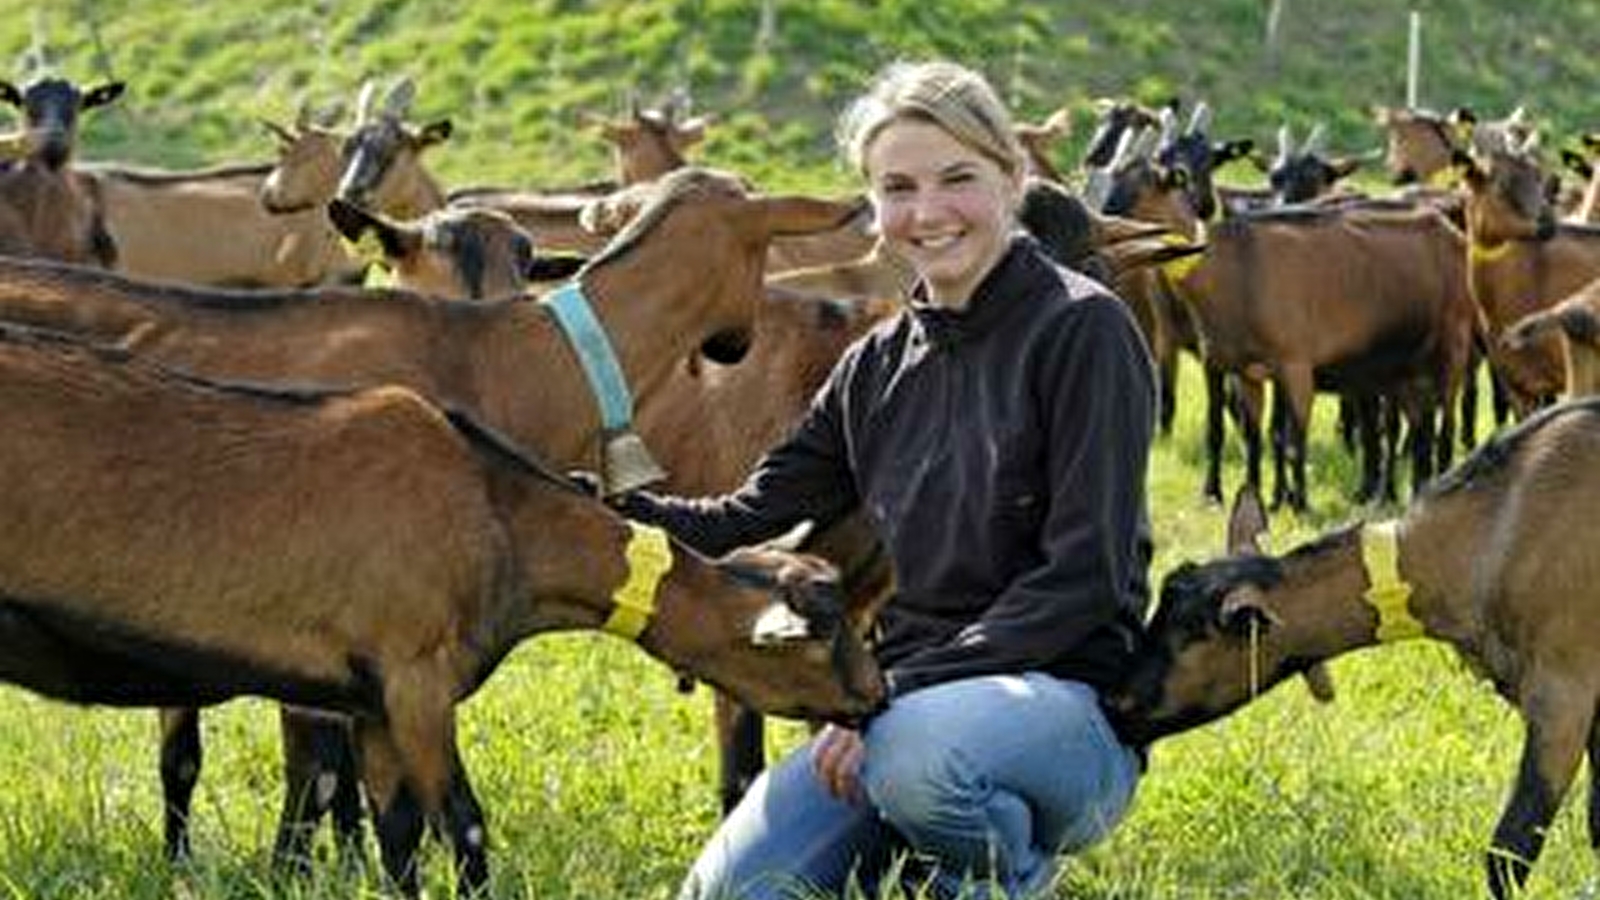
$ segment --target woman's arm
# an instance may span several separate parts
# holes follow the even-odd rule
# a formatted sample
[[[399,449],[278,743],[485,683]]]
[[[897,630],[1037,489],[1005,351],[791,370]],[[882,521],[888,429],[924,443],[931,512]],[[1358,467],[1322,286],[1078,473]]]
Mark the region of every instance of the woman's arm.
[[[761,458],[743,485],[728,495],[687,498],[642,491],[622,497],[617,507],[629,518],[663,527],[679,539],[707,555],[720,555],[738,547],[774,538],[809,519],[819,529],[843,517],[859,503],[849,465],[844,430],[844,394],[855,355],[848,351],[814,398],[808,410],[789,437]]]

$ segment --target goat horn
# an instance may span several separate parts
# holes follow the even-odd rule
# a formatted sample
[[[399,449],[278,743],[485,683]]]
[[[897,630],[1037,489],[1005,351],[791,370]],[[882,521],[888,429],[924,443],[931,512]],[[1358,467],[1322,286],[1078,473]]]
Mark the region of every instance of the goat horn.
[[[1143,130],[1130,128],[1124,130],[1118,141],[1111,158],[1104,167],[1105,171],[1116,172],[1130,161],[1130,153],[1134,141]]]
[[[668,107],[668,117],[669,123],[678,121],[689,116],[692,109],[692,98],[687,88],[680,86],[672,90]]]
[[[1187,129],[1187,133],[1203,133],[1207,131],[1211,123],[1212,114],[1208,103],[1201,101],[1194,109]]]
[[[1133,150],[1133,159],[1140,159],[1147,160],[1151,158],[1159,145],[1157,132],[1146,128],[1138,134]]]
[[[1169,108],[1163,108],[1159,116],[1159,130],[1160,138],[1159,143],[1164,146],[1170,143],[1175,138],[1177,129],[1175,113]]]
[[[1280,161],[1289,159],[1293,151],[1293,143],[1291,127],[1288,123],[1281,125],[1277,133],[1278,153],[1278,157]]]
[[[377,88],[375,80],[369,79],[362,84],[358,94],[355,121],[356,127],[362,125],[370,120]]]
[[[384,104],[384,113],[396,119],[402,119],[409,111],[415,95],[415,83],[408,77],[402,77],[393,86],[386,97]]]
[[[1304,155],[1320,154],[1324,149],[1323,145],[1325,141],[1325,130],[1324,123],[1315,124],[1300,148],[1300,152]]]

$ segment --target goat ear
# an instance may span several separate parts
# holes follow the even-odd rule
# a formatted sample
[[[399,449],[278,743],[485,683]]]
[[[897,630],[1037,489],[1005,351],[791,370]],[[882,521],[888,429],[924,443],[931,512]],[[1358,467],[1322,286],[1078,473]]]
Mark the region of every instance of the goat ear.
[[[1560,158],[1563,166],[1570,171],[1584,179],[1592,177],[1592,168],[1586,157],[1582,154],[1569,148],[1563,148],[1560,152]]]
[[[264,128],[282,143],[287,144],[293,143],[294,139],[294,134],[287,128],[269,119],[263,118],[258,120],[262,127]]]
[[[375,236],[386,260],[400,260],[412,255],[423,240],[419,231],[390,221],[336,197],[328,206],[328,214],[336,228],[347,240],[361,247],[367,235]]]
[[[21,107],[23,100],[22,93],[15,85],[8,81],[4,80],[0,80],[0,100],[11,105]]]
[[[548,255],[534,254],[529,259],[523,277],[530,281],[550,281],[566,279],[576,275],[588,261],[587,257],[563,254],[557,255]]]
[[[757,618],[751,629],[751,641],[756,646],[775,646],[811,640],[814,636],[809,621],[785,603],[773,602]]]
[[[831,230],[853,219],[860,210],[858,200],[840,201],[797,195],[764,195],[757,201],[765,217],[769,233],[777,235],[799,235]]]
[[[1452,151],[1450,166],[1457,172],[1458,176],[1472,186],[1477,186],[1483,183],[1485,175],[1470,153],[1457,149]]]
[[[1072,132],[1072,109],[1067,106],[1061,106],[1054,111],[1040,124],[1046,133],[1057,138],[1064,138]]]
[[[1212,161],[1214,166],[1219,166],[1248,155],[1253,151],[1255,147],[1253,139],[1247,138],[1218,143],[1212,147]]]
[[[1365,161],[1361,156],[1348,156],[1333,160],[1330,164],[1334,179],[1338,180],[1346,178],[1361,168]]]
[[[708,115],[699,115],[679,124],[674,130],[675,139],[685,148],[699,143],[704,139],[707,127],[712,121]]]
[[[1335,688],[1325,663],[1319,661],[1310,665],[1302,671],[1302,676],[1313,698],[1322,703],[1331,703],[1335,698]]]
[[[450,119],[442,119],[424,126],[419,133],[418,138],[419,147],[426,147],[441,143],[449,138],[453,132],[453,125]]]
[[[1250,585],[1233,590],[1223,601],[1218,609],[1218,624],[1225,633],[1237,636],[1244,636],[1253,623],[1264,630],[1282,625],[1282,619],[1264,604],[1259,590]]]
[[[1236,555],[1247,553],[1258,554],[1262,553],[1259,537],[1268,530],[1268,521],[1264,507],[1257,491],[1252,485],[1242,485],[1235,497],[1227,528],[1227,552]]]
[[[104,105],[109,103],[121,96],[125,88],[125,83],[120,81],[114,81],[95,87],[84,94],[80,100],[79,109],[85,110]]]

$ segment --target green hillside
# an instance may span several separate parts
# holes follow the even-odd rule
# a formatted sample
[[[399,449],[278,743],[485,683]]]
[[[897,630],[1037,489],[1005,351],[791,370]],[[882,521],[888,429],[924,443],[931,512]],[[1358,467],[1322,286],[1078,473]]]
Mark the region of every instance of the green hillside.
[[[83,155],[181,167],[266,156],[272,147],[256,118],[288,118],[299,103],[350,105],[361,79],[409,74],[419,81],[418,118],[452,117],[458,133],[433,161],[449,184],[493,182],[533,185],[572,183],[606,174],[608,162],[602,142],[575,126],[576,110],[614,111],[629,88],[649,102],[680,86],[691,91],[697,110],[718,113],[719,123],[699,158],[752,174],[767,184],[821,186],[844,182],[831,156],[831,117],[874,69],[893,57],[951,56],[988,71],[1023,117],[1038,118],[1064,103],[1080,106],[1079,137],[1087,131],[1087,99],[1129,94],[1151,103],[1175,95],[1209,100],[1217,111],[1217,134],[1270,141],[1279,123],[1328,122],[1334,151],[1353,152],[1377,145],[1367,107],[1404,101],[1408,9],[1424,15],[1421,102],[1441,109],[1464,103],[1496,116],[1523,102],[1549,129],[1547,145],[1600,124],[1593,98],[1600,76],[1600,54],[1586,41],[1600,21],[1600,0],[1420,0],[1412,5],[1375,0],[1282,0],[1275,44],[1266,42],[1269,0],[1028,0],[884,0],[872,4],[839,0],[298,0],[275,3],[215,0],[71,0],[53,4],[0,0],[0,73],[19,81],[41,47],[61,72],[82,82],[110,76],[127,80],[131,91],[117,109],[98,112],[86,126]]]

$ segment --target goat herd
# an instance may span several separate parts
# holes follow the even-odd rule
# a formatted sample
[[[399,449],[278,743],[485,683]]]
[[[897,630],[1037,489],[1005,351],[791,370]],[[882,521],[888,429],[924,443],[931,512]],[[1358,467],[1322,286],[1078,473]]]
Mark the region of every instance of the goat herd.
[[[351,127],[276,123],[277,161],[178,173],[74,162],[77,118],[123,92],[50,78],[0,91],[23,115],[23,129],[1,140],[0,329],[0,678],[46,695],[84,703],[162,707],[167,855],[183,857],[199,757],[198,707],[248,693],[281,700],[288,779],[274,858],[289,869],[308,865],[310,835],[324,814],[353,842],[366,802],[387,874],[407,894],[419,890],[414,855],[429,821],[450,839],[463,894],[488,883],[484,820],[455,746],[453,712],[518,641],[544,631],[606,628],[719,692],[724,805],[732,803],[762,765],[759,712],[847,721],[872,711],[884,691],[864,641],[893,580],[865,522],[850,519],[810,536],[804,553],[773,543],[711,561],[623,518],[551,470],[599,472],[602,491],[625,490],[633,473],[606,440],[632,428],[680,493],[728,490],[800,414],[840,351],[894,309],[908,273],[876,249],[864,201],[756,194],[742,179],[685,162],[709,123],[674,104],[592,122],[616,150],[618,181],[561,190],[440,187],[421,155],[450,137],[451,122],[409,123],[413,86],[363,87]],[[1221,441],[1230,410],[1245,440],[1248,489],[1234,508],[1235,558],[1177,570],[1166,582],[1141,669],[1110,703],[1130,738],[1146,742],[1224,715],[1251,698],[1240,661],[1253,654],[1268,684],[1301,673],[1321,683],[1323,659],[1386,639],[1424,634],[1456,644],[1526,716],[1528,748],[1488,857],[1490,892],[1505,898],[1522,883],[1583,754],[1600,762],[1600,671],[1576,643],[1600,566],[1578,541],[1551,546],[1542,531],[1582,529],[1600,450],[1600,404],[1546,402],[1600,386],[1600,232],[1572,220],[1597,214],[1600,175],[1565,220],[1525,121],[1385,110],[1391,171],[1416,185],[1378,198],[1337,187],[1360,162],[1326,157],[1319,129],[1298,143],[1285,128],[1263,192],[1214,183],[1220,165],[1256,154],[1250,141],[1213,141],[1210,111],[1105,103],[1079,172],[1063,176],[1048,151],[1067,128],[1067,110],[1018,130],[1034,169],[1021,219],[1055,258],[1109,280],[1133,308],[1160,368],[1170,429],[1179,351],[1196,353],[1207,375],[1207,495],[1221,499]],[[1256,550],[1262,419],[1270,380],[1277,501],[1306,505],[1306,431],[1315,391],[1337,392],[1363,452],[1361,497],[1396,493],[1395,456],[1408,444],[1416,498],[1398,521],[1340,531],[1278,559]],[[620,424],[591,393],[580,352],[539,290],[558,283],[593,309],[627,385]],[[1478,365],[1520,419],[1428,486],[1474,438]],[[373,261],[392,272],[394,288],[358,287]],[[1600,792],[1589,817],[1600,846]]]

